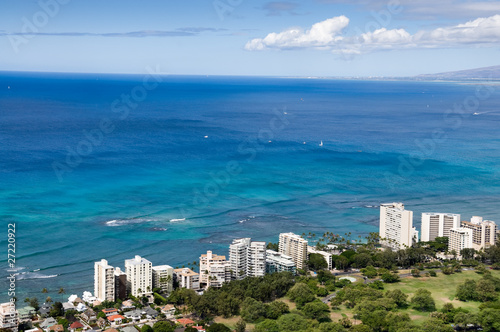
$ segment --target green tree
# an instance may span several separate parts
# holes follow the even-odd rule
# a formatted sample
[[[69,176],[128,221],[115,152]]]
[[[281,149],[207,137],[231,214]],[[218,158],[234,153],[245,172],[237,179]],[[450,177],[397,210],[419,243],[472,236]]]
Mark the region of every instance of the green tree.
[[[277,323],[275,320],[267,319],[259,323],[255,326],[254,332],[279,332],[279,328]]]
[[[41,293],[45,294],[48,293],[48,292],[47,288],[43,288],[41,292]]]
[[[360,270],[363,276],[365,276],[369,278],[375,278],[378,274],[377,270],[373,266],[369,265],[371,266],[367,266],[367,267]]]
[[[474,258],[476,252],[475,249],[471,248],[465,248],[460,251],[460,255],[461,255],[463,259],[467,260],[471,259],[475,259]]]
[[[422,331],[427,332],[454,332],[454,329],[449,325],[445,325],[442,321],[435,318],[429,318],[423,323],[423,327]]]
[[[496,332],[500,331],[500,309],[497,309],[487,308],[479,312],[479,320],[484,331],[487,332]]]
[[[154,332],[152,327],[147,324],[144,324],[141,329],[141,332]]]
[[[245,321],[250,322],[255,322],[261,318],[265,318],[266,314],[266,311],[263,303],[252,298],[248,297],[242,302],[241,308],[241,316]]]
[[[63,316],[64,314],[64,310],[63,306],[61,302],[55,302],[52,309],[51,310],[49,314],[52,317],[56,317]]]
[[[400,280],[399,275],[395,273],[387,272],[386,272],[381,275],[382,280],[387,283],[392,283],[399,282]]]
[[[323,270],[321,269],[325,269],[329,266],[325,259],[321,254],[311,253],[307,262],[308,267],[313,270],[316,271]]]
[[[289,290],[287,295],[289,296],[290,300],[296,303],[297,307],[302,307],[305,303],[312,302],[315,298],[315,296],[312,290],[305,284],[300,282],[298,283],[297,283]]]
[[[302,311],[305,315],[305,316],[312,319],[323,320],[327,318],[330,311],[329,306],[326,304],[322,302],[312,302],[304,305],[303,309],[302,307]]]
[[[415,294],[411,299],[411,303],[416,310],[423,311],[434,311],[435,309],[435,302],[431,295],[431,294],[430,290],[420,288],[416,290]]]
[[[106,314],[104,312],[100,311],[97,315],[97,318],[104,318],[104,319],[106,318]]]
[[[237,323],[235,327],[235,332],[245,332],[246,330],[246,325],[245,321],[244,321],[240,318]]]
[[[166,321],[157,321],[153,326],[153,331],[156,332],[173,332],[175,329],[170,322]]]
[[[367,253],[361,253],[354,256],[353,257],[354,266],[358,268],[364,268],[373,264],[373,262],[371,257],[372,256]]]
[[[231,332],[231,329],[226,326],[226,325],[219,323],[213,323],[207,328],[206,329],[207,332]]]
[[[286,314],[277,319],[277,324],[280,332],[281,331],[299,331],[306,330],[309,324],[307,320],[299,314],[291,313],[290,314]]]
[[[268,318],[273,319],[277,319],[282,315],[289,312],[289,308],[287,304],[281,301],[274,301],[270,303],[265,305],[265,316]]]
[[[398,289],[394,289],[396,290],[388,291],[385,293],[385,297],[392,299],[398,307],[403,307],[407,305],[407,301],[408,295],[407,295],[400,290]]]
[[[319,325],[319,331],[324,332],[345,332],[347,331],[345,327],[338,323],[330,322],[324,322]]]
[[[497,295],[495,289],[495,285],[492,280],[485,279],[483,278],[476,283],[475,295],[477,300],[482,302],[491,301],[497,298]]]
[[[466,279],[463,284],[458,285],[457,287],[456,296],[460,301],[464,301],[473,300],[476,298],[476,283],[475,281],[470,279]]]

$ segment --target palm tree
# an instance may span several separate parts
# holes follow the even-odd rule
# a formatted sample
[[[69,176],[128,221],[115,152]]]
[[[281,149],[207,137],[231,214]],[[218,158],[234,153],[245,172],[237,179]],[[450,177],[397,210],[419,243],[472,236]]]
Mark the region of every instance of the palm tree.
[[[46,303],[51,303],[52,301],[52,299],[49,295],[46,299]]]
[[[66,293],[64,288],[62,287],[61,287],[58,292],[58,294],[61,294],[61,298],[62,300],[63,296],[62,294],[65,294]]]
[[[45,294],[45,293],[49,293],[48,292],[47,288],[43,288],[41,292]]]

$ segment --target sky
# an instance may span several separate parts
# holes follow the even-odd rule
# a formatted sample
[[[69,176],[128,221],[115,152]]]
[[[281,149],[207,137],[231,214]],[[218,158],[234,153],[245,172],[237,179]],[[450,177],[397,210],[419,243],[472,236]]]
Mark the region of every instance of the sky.
[[[146,73],[149,67],[164,74],[201,75],[322,76],[362,77],[373,76],[408,76],[500,65],[500,1],[440,0],[328,0],[293,1],[236,0],[42,0],[0,0],[0,71],[34,71],[112,73]]]

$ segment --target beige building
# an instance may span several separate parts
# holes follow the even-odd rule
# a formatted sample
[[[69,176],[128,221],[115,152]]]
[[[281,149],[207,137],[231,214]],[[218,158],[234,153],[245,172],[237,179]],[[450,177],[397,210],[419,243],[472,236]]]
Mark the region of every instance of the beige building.
[[[171,293],[173,290],[173,274],[174,270],[171,266],[167,265],[163,265],[159,266],[152,266],[153,282],[153,288],[159,288],[164,293]]]
[[[472,240],[473,236],[473,230],[466,228],[453,228],[449,231],[448,250],[450,252],[454,250],[459,256],[462,249],[469,248],[473,248],[473,244]]]
[[[470,222],[466,221],[461,221],[461,227],[473,230],[472,231],[472,243],[474,249],[479,250],[487,248],[495,244],[496,240],[496,236],[497,228],[495,222],[486,220],[483,221],[483,217],[473,216]]]
[[[449,237],[450,229],[460,227],[460,214],[438,213],[422,213],[421,226],[421,241],[425,242],[434,241],[436,237]]]
[[[288,256],[292,257],[297,269],[304,269],[304,263],[307,259],[307,250],[308,242],[304,239],[297,235],[293,233],[281,233],[279,236],[279,252]]]
[[[16,310],[15,305],[13,302],[8,302],[6,303],[2,303],[0,306],[0,328],[10,329],[14,332],[18,332],[18,314]]]
[[[204,288],[213,287],[217,288],[221,287],[223,283],[230,281],[235,272],[231,269],[231,265],[229,261],[226,261],[226,257],[224,256],[213,254],[212,251],[207,251],[207,254],[202,254],[200,257],[200,287],[206,287]]]
[[[266,242],[252,242],[250,238],[234,239],[229,248],[229,257],[233,279],[240,280],[248,276],[256,277],[265,275],[266,269]]]
[[[152,290],[153,286],[152,281],[152,263],[146,259],[136,255],[134,259],[125,260],[125,267],[127,278],[127,288],[128,292],[134,296],[138,297],[147,295],[152,294]]]
[[[403,203],[389,203],[387,204],[381,204],[380,209],[380,224],[379,235],[382,240],[381,242],[384,246],[392,248],[394,250],[401,249],[407,247],[411,247],[413,243],[418,242],[418,233],[414,227],[413,229],[413,212],[405,209]]]
[[[179,284],[179,287],[184,288],[196,290],[200,290],[200,275],[197,273],[188,268],[183,268],[179,269],[175,269],[173,272],[175,277]]]
[[[100,261],[94,263],[94,296],[100,301],[115,301],[115,279],[114,268],[108,264],[107,260],[103,259]]]

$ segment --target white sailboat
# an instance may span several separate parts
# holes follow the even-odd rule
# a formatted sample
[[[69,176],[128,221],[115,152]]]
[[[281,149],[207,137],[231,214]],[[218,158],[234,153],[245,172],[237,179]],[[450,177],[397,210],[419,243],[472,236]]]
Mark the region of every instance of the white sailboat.
[[[323,146],[323,142],[322,139],[319,145],[321,148]]]

